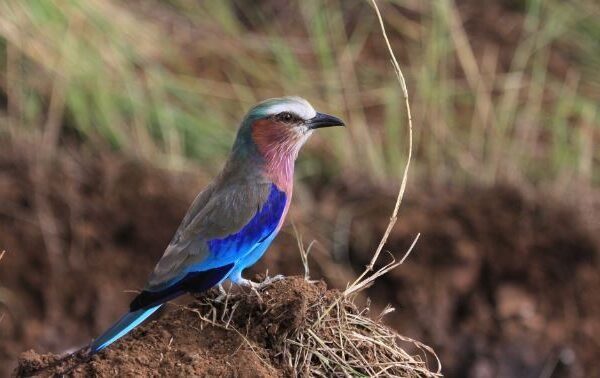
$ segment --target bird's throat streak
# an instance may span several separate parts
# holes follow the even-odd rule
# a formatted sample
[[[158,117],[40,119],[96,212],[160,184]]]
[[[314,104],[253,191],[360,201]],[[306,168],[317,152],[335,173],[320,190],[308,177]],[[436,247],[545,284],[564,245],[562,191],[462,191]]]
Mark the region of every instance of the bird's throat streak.
[[[252,138],[261,154],[265,160],[265,168],[266,172],[276,185],[290,195],[293,184],[293,178],[295,161],[300,148],[304,141],[305,137],[288,125],[284,125],[268,120],[258,120],[252,126]]]

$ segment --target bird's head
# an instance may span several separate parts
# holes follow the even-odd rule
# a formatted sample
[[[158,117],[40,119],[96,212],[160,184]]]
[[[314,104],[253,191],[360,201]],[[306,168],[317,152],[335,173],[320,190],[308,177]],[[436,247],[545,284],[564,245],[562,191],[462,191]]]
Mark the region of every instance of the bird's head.
[[[344,126],[344,122],[336,117],[315,111],[309,102],[299,97],[284,97],[265,100],[252,107],[243,120],[233,149],[244,154],[253,152],[258,153],[265,162],[268,169],[274,172],[278,170],[293,171],[293,164],[301,147],[308,139],[315,129],[334,126]]]

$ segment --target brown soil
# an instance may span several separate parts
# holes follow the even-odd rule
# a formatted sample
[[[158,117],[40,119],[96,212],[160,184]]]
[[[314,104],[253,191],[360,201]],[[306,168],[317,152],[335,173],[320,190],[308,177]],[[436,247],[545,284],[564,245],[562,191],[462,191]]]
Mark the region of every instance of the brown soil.
[[[551,197],[535,193],[528,195],[512,188],[473,188],[463,191],[438,188],[408,194],[387,249],[400,256],[418,231],[423,235],[406,264],[377,282],[369,293],[378,309],[390,302],[397,310],[386,318],[400,332],[432,346],[442,358],[445,376],[539,376],[542,371],[551,371],[556,376],[600,375],[600,300],[595,291],[600,287],[599,262],[600,241],[579,213]],[[42,188],[33,184],[28,156],[20,150],[0,152],[0,249],[8,250],[0,264],[0,376],[10,374],[20,353],[32,347],[39,352],[63,353],[85,345],[121,315],[134,294],[123,291],[138,289],[162,252],[198,187],[202,187],[204,180],[172,175],[107,155],[64,154],[52,167],[52,175]],[[291,216],[308,243],[314,235],[320,242],[311,260],[312,278],[323,278],[340,289],[367,261],[386,224],[393,198],[366,188],[328,185],[310,202],[300,186]],[[107,357],[124,369],[153,366],[159,369],[200,369],[203,363],[196,360],[190,348],[219,357],[209,365],[217,372],[235,374],[236,367],[272,357],[241,349],[233,356],[224,352],[240,339],[223,335],[221,330],[213,329],[214,338],[201,338],[184,327],[192,315],[177,309],[160,320],[168,332],[162,336],[148,333],[149,327],[133,332],[134,343],[117,345],[79,369],[100,368]],[[293,234],[288,226],[254,271],[297,275],[303,271]],[[341,213],[351,221],[348,244],[340,243],[339,233]],[[29,352],[23,356],[24,365],[51,362],[53,358]],[[164,354],[171,336],[180,340],[170,353]],[[148,355],[133,355],[121,348],[132,348]],[[273,368],[265,365],[264,375],[269,375]],[[318,250],[332,251],[333,259]]]
[[[121,161],[109,156],[86,156],[78,150],[78,162],[66,153],[51,167],[52,173],[48,182],[35,186],[26,145],[14,150],[3,149],[0,159],[0,248],[7,251],[0,264],[0,376],[4,376],[11,370],[20,351],[32,347],[46,351],[59,351],[85,344],[121,315],[133,296],[123,290],[135,290],[141,286],[185,212],[194,187],[201,184],[174,178],[135,163]],[[36,192],[41,197],[36,204]]]
[[[331,324],[338,325],[344,335],[358,333],[373,337],[373,330],[360,322],[348,328],[339,323],[343,318],[328,318],[326,327],[313,326],[328,307],[341,296],[339,292],[327,289],[323,282],[311,283],[302,277],[289,277],[257,292],[243,291],[234,292],[224,301],[215,301],[218,289],[201,294],[196,302],[169,312],[158,320],[143,325],[109,348],[90,358],[84,350],[64,356],[50,354],[40,355],[31,350],[22,355],[14,375],[18,377],[37,376],[194,376],[251,377],[313,376],[308,370],[294,369],[293,364],[304,357],[309,348],[298,347],[298,342],[304,342],[309,329],[317,332],[322,345],[334,346]],[[385,347],[361,339],[355,345],[369,365],[382,364],[381,355],[399,344],[389,338],[387,329],[384,337]],[[432,376],[427,370],[417,371],[415,365],[388,358],[387,362],[394,362],[385,372],[389,374],[411,377]],[[322,357],[312,354],[312,363],[326,376],[343,376],[333,368],[333,360],[325,363]],[[345,301],[334,313],[343,312],[359,318],[362,313],[352,302]],[[355,373],[365,375],[365,366],[359,363],[352,367]],[[347,355],[353,350],[344,350]],[[323,348],[319,348],[323,356]]]
[[[327,292],[325,286],[311,284],[298,277],[276,283],[258,297],[250,292],[245,295],[233,313],[229,329],[209,325],[200,319],[199,314],[204,314],[203,302],[198,302],[170,311],[159,319],[137,329],[110,348],[89,359],[82,353],[67,357],[62,357],[50,354],[40,355],[32,351],[24,353],[20,358],[16,376],[42,375],[105,376],[183,376],[278,377],[286,373],[283,360],[274,352],[285,337],[303,323],[309,309],[323,301],[330,299],[333,292]],[[217,293],[213,291],[207,295],[213,298]],[[248,330],[243,334],[234,330]]]

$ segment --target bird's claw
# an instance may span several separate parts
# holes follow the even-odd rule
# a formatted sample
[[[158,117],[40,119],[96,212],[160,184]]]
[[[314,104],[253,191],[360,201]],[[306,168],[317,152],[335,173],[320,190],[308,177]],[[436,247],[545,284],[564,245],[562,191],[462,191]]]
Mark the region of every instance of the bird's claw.
[[[228,294],[221,284],[219,284],[218,287],[220,294],[215,300],[217,302],[222,302],[227,298]]]
[[[269,286],[278,281],[284,280],[285,278],[285,276],[280,274],[272,277],[268,277],[268,275],[262,282],[258,283],[259,289],[265,288],[265,287]]]
[[[286,279],[285,278],[285,276],[281,275],[275,275],[277,276],[269,277],[267,276],[263,281],[259,282],[255,282],[247,279],[243,279],[239,280],[238,284],[242,286],[246,286],[251,288],[255,290],[261,290],[268,286],[272,285],[275,282]]]

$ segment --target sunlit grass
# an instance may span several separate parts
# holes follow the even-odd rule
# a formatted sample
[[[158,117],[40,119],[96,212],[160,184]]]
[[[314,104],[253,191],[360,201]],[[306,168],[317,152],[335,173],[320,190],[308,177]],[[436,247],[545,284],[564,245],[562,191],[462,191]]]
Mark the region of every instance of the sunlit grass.
[[[287,5],[271,0],[252,7],[237,1],[199,2],[176,0],[129,5],[125,2],[95,1],[31,1],[9,0],[0,3],[0,90],[6,98],[6,106],[0,109],[0,120],[6,135],[30,135],[55,144],[59,135],[74,133],[95,146],[113,148],[175,170],[200,165],[209,171],[217,171],[230,146],[237,124],[249,106],[260,99],[288,94],[304,95],[319,109],[342,116],[349,125],[346,132],[323,132],[309,147],[298,167],[302,174],[346,175],[384,184],[399,177],[406,155],[406,126],[401,93],[395,84],[374,15],[366,1],[305,1]],[[510,47],[498,45],[464,26],[464,13],[452,0],[429,1],[393,1],[381,4],[392,42],[404,63],[412,97],[415,126],[417,174],[442,180],[493,182],[506,179],[527,182],[600,182],[598,137],[600,81],[597,74],[600,33],[600,6],[592,1],[525,0],[517,10],[507,11],[522,29]],[[559,52],[568,57],[566,69],[556,69],[554,61]]]

